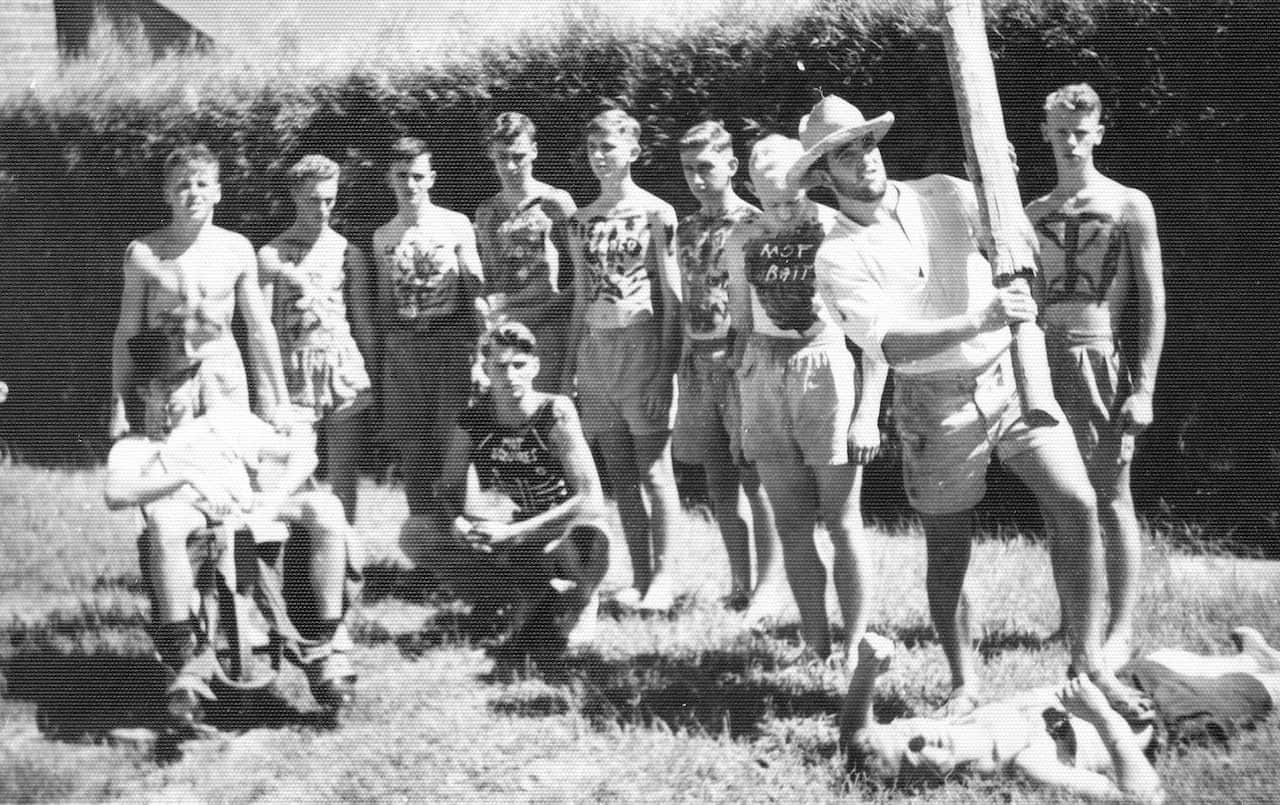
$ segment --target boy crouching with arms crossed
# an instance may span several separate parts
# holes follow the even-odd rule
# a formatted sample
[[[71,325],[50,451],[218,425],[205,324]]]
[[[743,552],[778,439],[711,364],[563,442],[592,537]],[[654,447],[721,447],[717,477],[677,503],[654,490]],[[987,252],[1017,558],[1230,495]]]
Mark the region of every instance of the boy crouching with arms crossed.
[[[406,533],[402,546],[412,561],[429,569],[461,596],[481,601],[512,600],[515,606],[509,637],[498,651],[498,660],[554,659],[569,644],[587,641],[593,632],[598,601],[595,591],[608,567],[608,539],[602,525],[602,494],[594,463],[572,402],[566,397],[539,392],[532,386],[540,368],[535,338],[525,326],[515,322],[498,325],[481,339],[481,353],[490,388],[459,416],[447,442],[444,466],[428,528]],[[480,488],[503,495],[515,509],[469,494],[469,473],[474,472]]]
[[[205,399],[217,391],[206,389],[187,334],[150,330],[133,337],[128,345],[145,414],[142,430],[118,441],[109,453],[105,497],[108,508],[141,507],[147,526],[139,545],[143,575],[150,585],[155,611],[153,638],[159,658],[173,674],[165,705],[179,728],[195,728],[201,716],[201,699],[211,696],[206,680],[188,664],[204,649],[193,618],[192,605],[195,581],[186,546],[191,533],[220,524],[233,532],[246,527],[260,537],[280,524],[299,527],[307,538],[285,544],[286,567],[305,566],[307,578],[296,584],[288,578],[289,608],[302,616],[294,618],[302,639],[292,657],[306,673],[315,700],[333,713],[354,702],[355,674],[347,654],[351,644],[343,623],[349,528],[340,502],[332,494],[311,487],[311,474],[317,464],[313,435],[304,427],[284,436],[253,415],[234,406],[215,406],[206,413]],[[218,565],[229,589],[236,589],[234,551],[225,550]]]

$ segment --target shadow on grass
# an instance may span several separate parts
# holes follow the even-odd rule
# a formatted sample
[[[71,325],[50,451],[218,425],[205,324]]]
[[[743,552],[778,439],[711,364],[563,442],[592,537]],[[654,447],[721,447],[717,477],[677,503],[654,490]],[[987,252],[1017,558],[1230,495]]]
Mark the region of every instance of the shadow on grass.
[[[984,661],[989,661],[1009,651],[1040,651],[1062,640],[1059,634],[1043,635],[1026,630],[1008,631],[987,631],[978,642],[976,648]],[[933,627],[926,625],[917,625],[903,628],[882,628],[873,627],[871,631],[876,631],[892,638],[909,650],[937,643],[937,639]]]
[[[599,725],[619,725],[688,730],[707,735],[740,738],[758,738],[765,719],[786,719],[836,715],[842,696],[798,675],[782,673],[787,670],[766,647],[745,647],[740,651],[707,651],[683,659],[653,653],[608,662],[595,652],[573,653],[562,659],[560,669],[543,669],[548,682],[568,681],[568,688],[534,687],[526,692],[518,688],[506,690],[490,703],[490,710],[510,715],[532,717],[558,716],[570,710],[570,697],[580,700],[581,713]],[[891,719],[907,713],[907,703],[896,696],[877,701],[876,710],[880,718]]]

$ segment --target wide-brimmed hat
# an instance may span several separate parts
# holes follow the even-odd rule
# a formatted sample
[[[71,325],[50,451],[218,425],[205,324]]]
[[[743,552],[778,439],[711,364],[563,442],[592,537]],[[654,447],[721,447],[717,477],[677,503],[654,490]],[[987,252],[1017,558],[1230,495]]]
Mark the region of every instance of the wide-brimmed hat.
[[[860,139],[870,132],[879,143],[896,119],[891,111],[870,120],[866,119],[859,109],[838,96],[826,96],[813,106],[810,113],[802,118],[799,125],[799,139],[805,150],[787,174],[788,183],[793,186],[804,186],[806,175],[814,163],[828,153],[849,143]]]

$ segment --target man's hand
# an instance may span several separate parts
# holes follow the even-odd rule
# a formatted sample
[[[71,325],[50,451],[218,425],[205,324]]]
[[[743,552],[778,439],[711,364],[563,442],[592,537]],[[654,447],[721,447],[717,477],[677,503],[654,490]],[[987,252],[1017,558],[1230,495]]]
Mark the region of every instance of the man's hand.
[[[877,422],[861,422],[855,418],[850,427],[847,438],[850,462],[860,465],[869,464],[878,454],[881,444],[881,433]]]
[[[201,497],[199,508],[214,521],[221,521],[242,512],[249,502],[238,502],[225,485],[219,483],[203,472],[194,468],[186,468],[182,473],[183,480]]]
[[[1029,290],[1024,283],[1017,282],[1009,286],[998,289],[996,295],[986,307],[974,314],[974,326],[980,332],[990,332],[1020,322],[1034,322],[1038,314],[1038,307]]]
[[[1122,405],[1117,418],[1117,424],[1124,433],[1139,434],[1146,430],[1153,422],[1153,394],[1143,391],[1132,392]]]

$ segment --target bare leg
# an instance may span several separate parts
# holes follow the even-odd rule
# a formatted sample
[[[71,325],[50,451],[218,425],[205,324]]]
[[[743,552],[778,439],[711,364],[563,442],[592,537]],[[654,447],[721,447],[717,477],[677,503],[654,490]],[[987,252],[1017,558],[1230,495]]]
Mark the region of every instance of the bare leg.
[[[717,455],[708,456],[704,466],[708,494],[726,550],[731,574],[730,598],[739,598],[745,602],[751,588],[751,562],[748,526],[740,505],[744,500],[741,490],[739,472],[730,455],[726,445]]]
[[[311,492],[294,496],[282,511],[282,519],[293,520],[303,527],[307,534],[309,550],[308,572],[311,590],[315,601],[315,615],[320,620],[331,620],[341,618],[343,614],[342,602],[347,558],[347,539],[349,528],[341,505],[336,497],[320,492]]]
[[[204,516],[191,506],[172,500],[156,501],[147,507],[147,570],[157,607],[156,620],[161,624],[184,622],[191,618],[191,603],[194,586],[194,579],[187,548],[188,537],[196,530],[207,525]]]
[[[652,545],[652,559],[653,575],[640,608],[655,611],[668,611],[673,604],[673,581],[670,573],[668,548],[671,535],[676,532],[680,505],[672,464],[669,433],[634,435],[636,469],[651,507],[649,523]]]
[[[757,558],[756,585],[752,592],[751,604],[744,616],[744,621],[748,626],[771,623],[779,620],[791,597],[785,571],[782,548],[773,507],[754,465],[748,464],[739,467],[743,496],[750,506]]]
[[[1114,705],[1137,716],[1143,708],[1139,694],[1118,682],[1103,653],[1103,549],[1094,494],[1078,452],[1068,437],[1061,442],[1072,446],[1053,450],[1047,446],[1023,453],[1006,461],[1006,465],[1023,480],[1036,496],[1049,524],[1049,531],[1056,544],[1050,553],[1064,617],[1063,627],[1075,671],[1089,675]]]
[[[1104,654],[1113,667],[1118,667],[1130,658],[1132,650],[1133,625],[1137,600],[1137,582],[1141,561],[1141,537],[1130,490],[1131,463],[1125,462],[1107,483],[1094,483],[1098,498],[1098,511],[1104,542],[1110,614],[1104,647]],[[1110,456],[1103,455],[1101,460],[1115,460]]]
[[[933,624],[951,670],[953,691],[951,699],[958,706],[967,707],[975,703],[980,686],[976,668],[976,656],[971,635],[970,608],[963,589],[971,552],[971,542],[976,528],[972,511],[967,510],[959,513],[921,516],[926,536],[927,566],[926,585]]]
[[[780,465],[760,464],[760,475],[772,503],[781,543],[786,574],[801,617],[801,629],[804,640],[817,655],[824,658],[830,654],[831,644],[825,601],[826,571],[814,544],[814,526],[819,507],[817,483],[810,468],[790,464]]]
[[[355,522],[358,479],[357,471],[362,432],[362,420],[358,415],[326,420],[321,426],[326,440],[328,460],[328,477],[333,493],[341,503],[348,523]]]
[[[834,548],[833,565],[833,581],[841,608],[844,632],[844,648],[847,664],[853,664],[868,618],[867,604],[870,581],[866,544],[860,510],[862,468],[855,464],[813,468],[821,512]]]
[[[648,589],[653,575],[649,512],[641,495],[635,448],[630,434],[622,429],[601,434],[597,438],[604,460],[605,468],[618,509],[631,560],[633,576],[632,586],[642,594]]]

